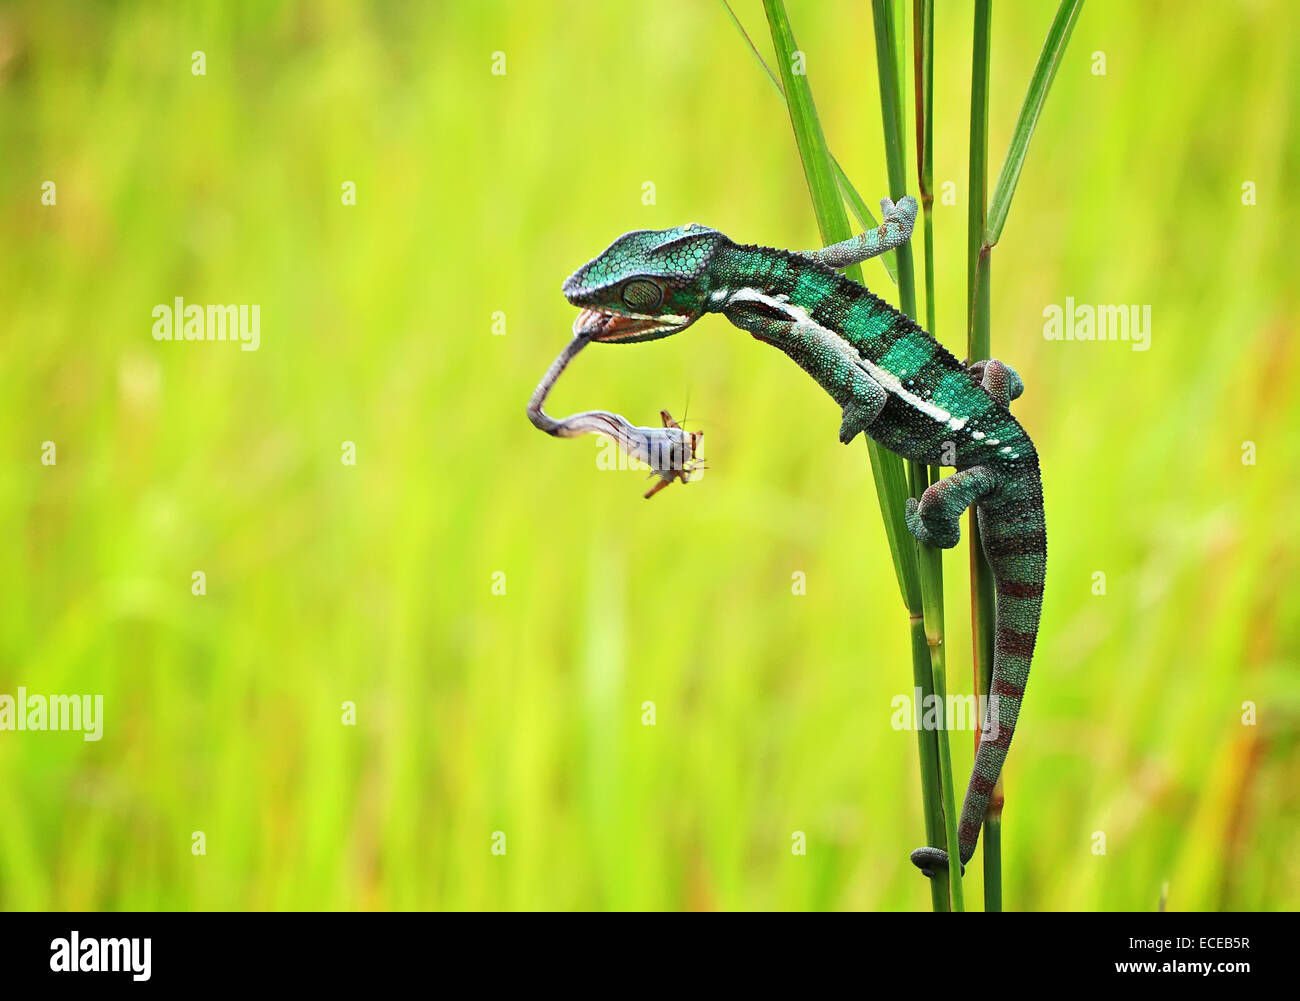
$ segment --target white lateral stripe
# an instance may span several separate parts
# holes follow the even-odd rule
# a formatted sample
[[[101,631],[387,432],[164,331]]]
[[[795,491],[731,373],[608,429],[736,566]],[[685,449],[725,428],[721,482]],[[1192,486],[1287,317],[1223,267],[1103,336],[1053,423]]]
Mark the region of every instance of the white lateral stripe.
[[[803,308],[788,302],[785,296],[772,297],[751,287],[745,287],[735,291],[727,301],[754,301],[783,312],[795,323],[809,326],[837,339],[845,345],[873,379],[887,391],[893,393],[915,408],[938,422],[947,424],[953,430],[960,430],[966,425],[968,418],[962,417],[954,418],[951,413],[904,388],[898,377],[890,371],[875,364],[864,356],[840,334],[830,330],[814,321]]]

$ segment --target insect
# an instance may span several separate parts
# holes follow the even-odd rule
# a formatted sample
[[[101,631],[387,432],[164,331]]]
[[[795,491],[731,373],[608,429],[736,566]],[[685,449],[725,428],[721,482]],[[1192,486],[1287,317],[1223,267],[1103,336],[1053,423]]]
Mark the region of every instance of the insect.
[[[705,468],[697,457],[702,432],[684,430],[666,409],[661,411],[662,428],[633,425],[622,416],[605,410],[587,410],[558,420],[545,413],[543,406],[554,385],[572,359],[592,340],[581,333],[574,337],[552,364],[535,390],[527,409],[530,421],[541,430],[556,437],[577,437],[588,433],[605,435],[614,440],[632,461],[649,466],[651,476],[659,478],[643,496],[648,499],[673,482],[687,483],[696,471]]]
[[[680,432],[680,436],[666,435],[652,444],[651,448],[660,447],[666,450],[666,455],[659,457],[657,461],[646,460],[651,468],[651,475],[661,477],[643,496],[648,499],[677,479],[684,484],[690,481],[692,474],[697,470],[707,468],[696,458],[702,431],[689,432],[682,428],[667,410],[660,410],[664,429]],[[636,429],[652,433],[658,429]]]

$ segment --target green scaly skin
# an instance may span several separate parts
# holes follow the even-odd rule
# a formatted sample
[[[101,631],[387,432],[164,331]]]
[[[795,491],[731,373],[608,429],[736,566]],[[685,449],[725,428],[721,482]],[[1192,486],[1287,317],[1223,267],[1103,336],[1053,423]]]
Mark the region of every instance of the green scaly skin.
[[[862,432],[903,458],[933,465],[953,465],[956,472],[926,489],[920,501],[907,500],[907,527],[919,541],[946,548],[958,543],[961,512],[974,504],[986,555],[996,581],[996,635],[990,699],[958,829],[962,867],[974,854],[981,824],[1017,722],[1038,628],[1046,565],[1045,525],[1038,458],[1032,442],[1007,407],[1024,389],[1016,373],[996,360],[965,366],[909,318],[837,271],[907,241],[916,215],[916,201],[906,196],[896,205],[885,199],[882,227],[831,247],[802,253],[735,243],[716,230],[696,225],[626,234],[567,280],[563,294],[583,310],[574,326],[575,337],[598,342],[640,342],[676,334],[708,313],[719,313],[757,339],[778,347],[810,374],[843,409],[839,438],[847,444]],[[949,862],[945,851],[927,846],[912,853],[912,859],[928,876],[944,870]]]

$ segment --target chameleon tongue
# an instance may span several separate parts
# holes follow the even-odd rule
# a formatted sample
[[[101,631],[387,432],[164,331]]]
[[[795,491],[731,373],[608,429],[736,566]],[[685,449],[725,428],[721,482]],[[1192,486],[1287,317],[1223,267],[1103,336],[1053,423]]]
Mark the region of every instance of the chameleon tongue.
[[[615,312],[590,308],[583,308],[573,324],[574,337],[583,337],[593,341],[612,341],[660,326],[660,322],[654,318],[626,316]]]
[[[592,341],[581,333],[570,342],[552,364],[535,390],[527,408],[528,418],[539,430],[557,437],[576,437],[588,433],[605,435],[614,440],[629,457],[646,464],[661,480],[644,496],[649,497],[675,479],[687,482],[697,465],[695,452],[702,432],[685,432],[666,411],[661,412],[665,427],[659,428],[635,426],[620,415],[601,410],[584,411],[559,420],[545,413],[543,405],[553,386],[574,356]]]
[[[575,335],[591,336],[598,333],[607,324],[611,314],[591,308],[584,308],[579,313],[573,325],[573,331]]]

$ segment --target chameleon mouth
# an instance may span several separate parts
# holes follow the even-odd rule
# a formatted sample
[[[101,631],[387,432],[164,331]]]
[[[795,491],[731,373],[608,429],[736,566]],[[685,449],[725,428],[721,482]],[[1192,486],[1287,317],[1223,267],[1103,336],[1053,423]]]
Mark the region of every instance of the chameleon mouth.
[[[573,330],[574,336],[581,336],[590,340],[608,342],[629,339],[655,331],[668,331],[678,328],[683,317],[636,317],[594,308],[584,308],[575,320]]]

